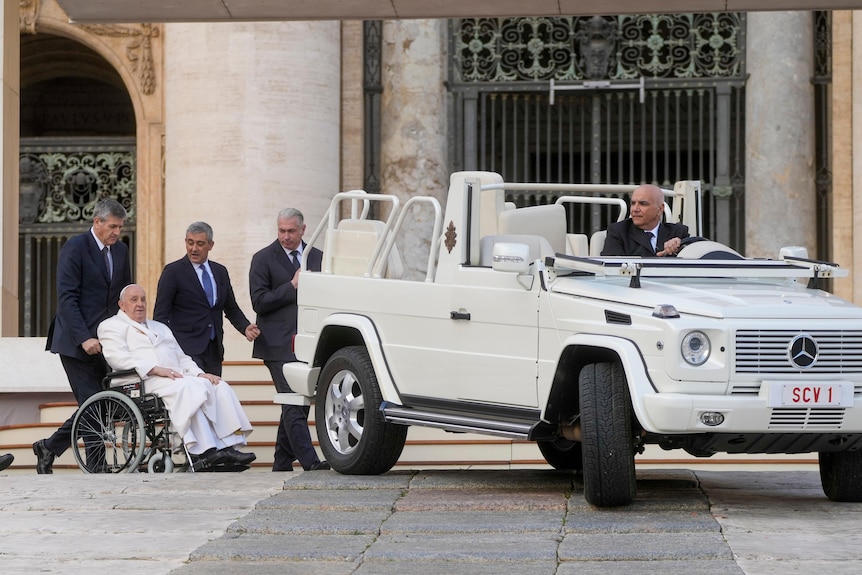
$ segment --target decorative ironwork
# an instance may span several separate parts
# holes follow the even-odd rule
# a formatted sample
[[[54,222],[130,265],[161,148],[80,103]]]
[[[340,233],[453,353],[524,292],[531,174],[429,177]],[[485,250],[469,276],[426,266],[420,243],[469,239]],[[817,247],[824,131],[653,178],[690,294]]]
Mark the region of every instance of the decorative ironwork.
[[[379,20],[369,20],[363,22],[363,70],[365,145],[363,188],[369,193],[380,193],[381,108],[381,96],[383,91],[382,78],[382,30],[383,22]]]
[[[814,15],[814,73],[815,81],[827,82],[831,82],[832,68],[832,40],[831,11],[816,11]]]
[[[20,174],[19,245],[19,335],[25,337],[46,335],[57,304],[55,273],[60,250],[67,239],[90,228],[95,203],[100,199],[108,197],[118,200],[127,209],[129,216],[125,223],[121,240],[129,244],[132,270],[135,264],[135,138],[28,138],[21,141],[19,161]]]
[[[128,211],[130,221],[135,218],[135,153],[132,145],[127,149],[105,150],[95,152],[78,150],[39,152],[22,147],[19,161],[21,205],[19,213],[20,224],[32,223],[51,224],[91,221],[96,201],[110,197],[120,202]]]
[[[833,243],[831,229],[833,224],[832,211],[833,178],[831,168],[831,149],[830,92],[832,81],[832,11],[816,11],[814,15],[814,75],[812,79],[815,95],[815,186],[817,197],[817,259],[833,260]]]
[[[615,47],[619,34],[611,22],[599,16],[595,16],[584,22],[582,22],[574,37],[578,41],[581,54],[580,66],[588,79],[601,79],[607,77],[615,52]]]
[[[690,14],[624,15],[608,17],[475,18],[456,20],[454,38],[455,81],[464,83],[530,81],[576,81],[596,78],[600,72],[607,79],[656,78],[737,78],[744,75],[743,57],[744,42],[740,33],[743,16],[738,13]]]

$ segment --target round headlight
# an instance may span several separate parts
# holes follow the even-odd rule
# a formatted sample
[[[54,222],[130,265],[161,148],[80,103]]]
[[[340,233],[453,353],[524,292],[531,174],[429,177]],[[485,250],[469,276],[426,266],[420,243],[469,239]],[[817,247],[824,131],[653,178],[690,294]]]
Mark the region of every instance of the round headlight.
[[[686,362],[694,366],[702,365],[709,358],[710,352],[710,342],[708,336],[704,333],[700,331],[692,331],[683,338],[681,346],[681,353]]]

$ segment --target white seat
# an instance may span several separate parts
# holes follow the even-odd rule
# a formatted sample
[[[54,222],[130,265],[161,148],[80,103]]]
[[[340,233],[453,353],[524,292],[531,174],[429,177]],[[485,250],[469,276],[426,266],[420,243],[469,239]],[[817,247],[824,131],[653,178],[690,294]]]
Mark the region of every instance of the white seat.
[[[566,234],[567,242],[567,254],[581,257],[585,257],[589,254],[588,239],[586,234]]]
[[[592,257],[600,256],[604,245],[607,233],[607,230],[600,230],[593,233],[590,239],[589,248],[589,255]]]
[[[501,211],[498,216],[498,233],[505,235],[535,235],[544,237],[556,253],[566,253],[566,221],[565,208],[558,204],[549,204]]]
[[[377,246],[380,241],[385,227],[384,223],[378,220],[354,219],[345,219],[340,221],[336,230],[328,236],[326,250],[332,250],[332,264],[331,273],[339,275],[361,276],[366,273]],[[403,273],[403,265],[396,245],[393,246],[381,273],[385,278],[400,279]]]

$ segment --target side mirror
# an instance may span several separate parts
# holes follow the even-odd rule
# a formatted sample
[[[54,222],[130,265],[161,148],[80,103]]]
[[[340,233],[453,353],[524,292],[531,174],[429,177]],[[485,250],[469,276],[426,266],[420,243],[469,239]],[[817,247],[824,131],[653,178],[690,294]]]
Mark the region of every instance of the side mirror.
[[[492,252],[492,268],[496,271],[524,274],[528,273],[531,263],[529,246],[525,244],[501,242],[494,244]]]

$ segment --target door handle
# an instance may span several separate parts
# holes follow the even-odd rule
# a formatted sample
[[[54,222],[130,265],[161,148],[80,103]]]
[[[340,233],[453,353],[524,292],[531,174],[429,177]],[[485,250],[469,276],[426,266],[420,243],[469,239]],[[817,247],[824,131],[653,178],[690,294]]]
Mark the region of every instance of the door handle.
[[[450,319],[457,320],[470,320],[471,316],[469,312],[453,311],[450,314]]]

